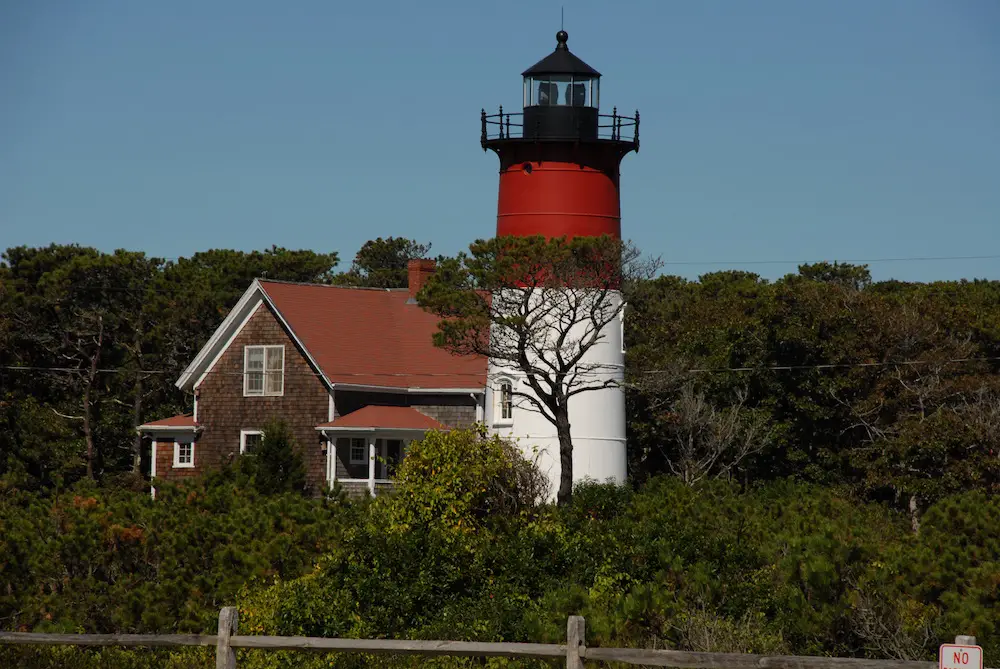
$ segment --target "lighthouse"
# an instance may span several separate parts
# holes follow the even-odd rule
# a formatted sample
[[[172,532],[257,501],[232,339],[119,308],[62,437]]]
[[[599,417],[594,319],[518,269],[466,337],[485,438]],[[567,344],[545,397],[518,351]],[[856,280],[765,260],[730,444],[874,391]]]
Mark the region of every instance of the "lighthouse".
[[[481,146],[496,153],[500,161],[496,236],[591,237],[606,235],[621,239],[619,171],[622,158],[639,147],[639,117],[619,114],[616,106],[609,115],[600,113],[600,73],[568,50],[568,33],[559,30],[554,51],[523,72],[523,105],[520,112],[501,109],[491,115],[482,110]],[[627,474],[623,328],[620,292],[610,295],[615,321],[602,324],[598,340],[577,363],[593,388],[572,396],[568,401],[572,454],[573,481],[624,482]],[[494,433],[515,440],[549,478],[553,497],[559,485],[561,466],[557,428],[524,398],[532,392],[522,370],[513,364],[490,360],[486,396],[486,421]]]

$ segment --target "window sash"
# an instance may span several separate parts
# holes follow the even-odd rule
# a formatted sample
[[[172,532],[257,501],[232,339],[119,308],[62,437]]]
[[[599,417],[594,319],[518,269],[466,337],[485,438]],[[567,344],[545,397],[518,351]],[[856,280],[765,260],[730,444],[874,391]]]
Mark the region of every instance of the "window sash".
[[[254,345],[245,347],[244,378],[244,396],[279,396],[283,394],[284,345]]]
[[[247,430],[242,430],[241,434],[240,453],[253,454],[254,451],[261,446],[264,436],[263,431]]]
[[[500,385],[500,415],[501,420],[512,420],[512,384],[509,382],[502,382]]]
[[[279,395],[283,393],[283,347],[265,348],[266,357],[265,355],[266,368],[264,382],[264,393],[267,394]]]
[[[174,442],[174,467],[194,467],[194,442]]]
[[[367,439],[363,438],[351,438],[350,445],[349,459],[351,464],[361,464],[369,460]]]

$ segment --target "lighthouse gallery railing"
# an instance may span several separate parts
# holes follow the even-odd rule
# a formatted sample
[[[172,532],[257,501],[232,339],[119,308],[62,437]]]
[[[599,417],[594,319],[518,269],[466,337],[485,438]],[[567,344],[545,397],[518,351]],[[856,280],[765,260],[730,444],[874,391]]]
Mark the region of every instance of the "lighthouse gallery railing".
[[[501,105],[497,114],[487,114],[485,110],[481,111],[482,132],[481,139],[483,145],[492,140],[519,139],[533,139],[533,133],[525,131],[522,112],[506,113]],[[634,116],[618,114],[616,106],[611,114],[598,114],[597,140],[619,141],[632,144],[638,150],[639,140],[639,111],[635,112]],[[560,139],[573,139],[571,137]]]

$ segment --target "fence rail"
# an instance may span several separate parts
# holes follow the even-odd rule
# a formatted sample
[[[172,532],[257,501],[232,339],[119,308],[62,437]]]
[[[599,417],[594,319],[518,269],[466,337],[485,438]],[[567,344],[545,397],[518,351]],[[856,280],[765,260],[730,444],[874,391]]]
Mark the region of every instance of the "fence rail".
[[[937,669],[937,662],[806,656],[778,656],[625,648],[588,648],[585,644],[585,619],[579,616],[570,616],[567,625],[567,639],[565,644],[474,642],[442,640],[401,640],[237,635],[237,608],[225,607],[220,611],[218,635],[94,634],[63,634],[0,632],[0,644],[148,647],[216,646],[216,669],[237,669],[235,649],[284,650],[435,656],[458,656],[565,659],[567,669],[583,669],[583,661],[614,662],[636,665],[672,667],[679,669]],[[956,643],[974,645],[975,637],[956,637]]]

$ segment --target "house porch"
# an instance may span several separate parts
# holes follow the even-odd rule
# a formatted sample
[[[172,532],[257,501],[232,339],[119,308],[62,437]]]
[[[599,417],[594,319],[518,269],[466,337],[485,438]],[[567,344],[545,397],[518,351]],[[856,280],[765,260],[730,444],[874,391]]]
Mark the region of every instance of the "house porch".
[[[446,426],[411,407],[385,406],[367,406],[330,422],[316,427],[326,441],[326,479],[329,489],[339,484],[351,494],[367,493],[374,495],[392,490],[396,470],[403,460],[410,442],[421,439],[428,430],[448,430]]]

